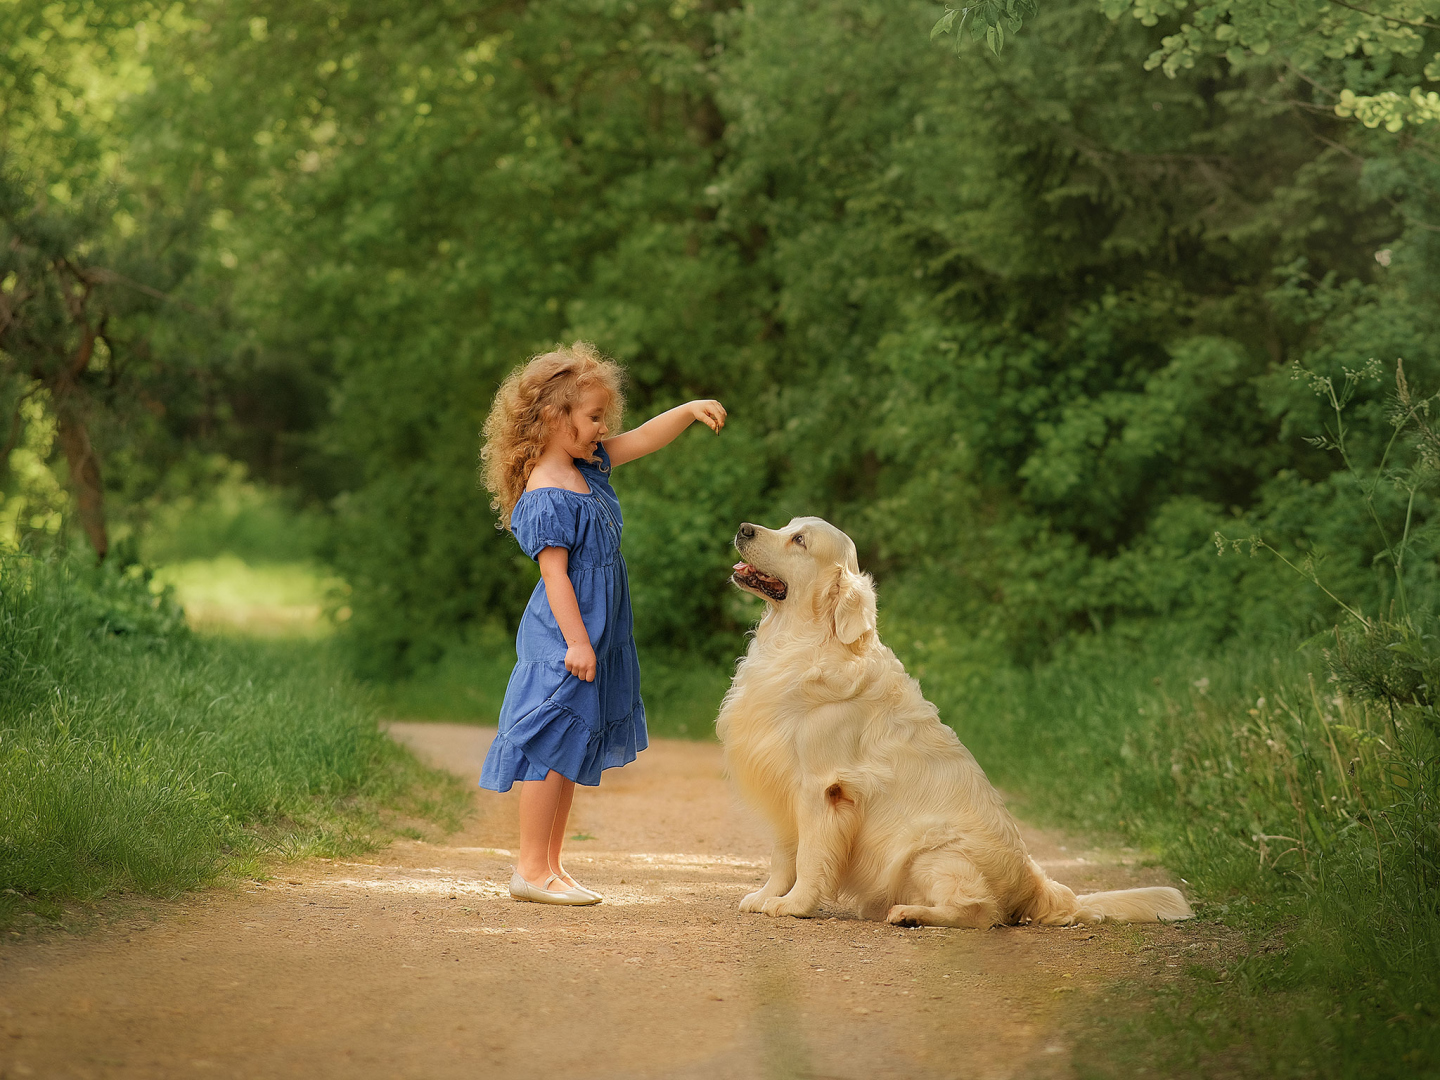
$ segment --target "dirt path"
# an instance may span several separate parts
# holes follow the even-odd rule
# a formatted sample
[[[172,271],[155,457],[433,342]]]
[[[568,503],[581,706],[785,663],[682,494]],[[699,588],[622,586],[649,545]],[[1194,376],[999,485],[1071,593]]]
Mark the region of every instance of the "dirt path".
[[[460,1077],[671,1078],[1024,1078],[1070,1076],[1064,1020],[1068,1007],[1139,971],[1161,980],[1182,960],[1188,927],[1105,927],[1096,929],[904,930],[844,917],[778,921],[736,912],[738,899],[764,878],[768,848],[762,829],[731,801],[714,744],[663,741],[576,799],[568,864],[577,877],[607,895],[605,904],[579,910],[516,903],[505,893],[515,836],[513,797],[476,791],[477,811],[465,829],[441,843],[401,841],[366,861],[308,861],[283,868],[270,882],[207,892],[150,908],[83,935],[55,934],[0,946],[0,1077]],[[1114,856],[1065,850],[1053,838],[1029,830],[1031,849],[1052,874],[1071,885],[1109,888],[1164,879]],[[391,731],[431,762],[474,777],[493,731],[456,725],[396,723]]]

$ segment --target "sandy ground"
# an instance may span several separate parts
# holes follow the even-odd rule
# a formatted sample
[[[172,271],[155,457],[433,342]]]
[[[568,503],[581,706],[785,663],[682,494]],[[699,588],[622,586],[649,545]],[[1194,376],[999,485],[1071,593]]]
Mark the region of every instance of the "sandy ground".
[[[973,931],[891,928],[844,915],[803,921],[738,914],[737,900],[764,879],[769,848],[762,827],[731,801],[714,744],[664,741],[575,799],[567,864],[578,879],[605,894],[604,904],[575,910],[517,903],[507,897],[517,796],[476,791],[476,811],[463,830],[440,842],[400,841],[368,860],[289,863],[270,881],[214,890],[112,916],[83,933],[31,934],[0,945],[0,1077],[359,1077],[714,1078],[1046,1078],[1072,1075],[1066,1031],[1117,979],[1171,979],[1191,950],[1204,947],[1193,925]],[[1164,882],[1163,872],[1133,866],[1133,856],[1087,850],[1029,829],[1030,848],[1053,876],[1077,888]],[[394,724],[391,732],[436,765],[475,777],[493,731],[456,724]]]

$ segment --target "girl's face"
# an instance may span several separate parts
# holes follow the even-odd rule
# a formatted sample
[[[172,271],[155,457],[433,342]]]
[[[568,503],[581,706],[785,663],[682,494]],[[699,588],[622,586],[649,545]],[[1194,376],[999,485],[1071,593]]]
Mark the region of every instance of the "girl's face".
[[[595,455],[599,442],[609,435],[604,416],[609,403],[609,395],[604,389],[597,387],[587,392],[569,412],[569,425],[563,424],[556,436],[567,444],[566,448],[572,457],[589,458]]]

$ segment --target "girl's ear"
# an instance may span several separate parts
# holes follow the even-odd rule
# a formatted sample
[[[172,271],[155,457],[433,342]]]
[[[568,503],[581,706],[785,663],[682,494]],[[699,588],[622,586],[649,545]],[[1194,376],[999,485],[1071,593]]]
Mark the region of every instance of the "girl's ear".
[[[836,637],[845,645],[852,645],[876,629],[876,596],[872,579],[866,574],[858,574],[840,566],[834,588],[833,626]]]

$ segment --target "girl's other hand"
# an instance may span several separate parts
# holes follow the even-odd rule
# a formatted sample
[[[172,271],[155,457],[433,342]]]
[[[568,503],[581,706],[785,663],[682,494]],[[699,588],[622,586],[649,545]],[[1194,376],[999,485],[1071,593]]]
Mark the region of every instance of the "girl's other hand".
[[[568,672],[587,682],[592,682],[596,679],[597,662],[596,655],[591,645],[587,642],[578,644],[569,645],[565,654],[564,663]]]
[[[707,399],[693,401],[689,403],[693,418],[705,424],[717,433],[724,427],[727,416],[726,410],[718,400]]]

